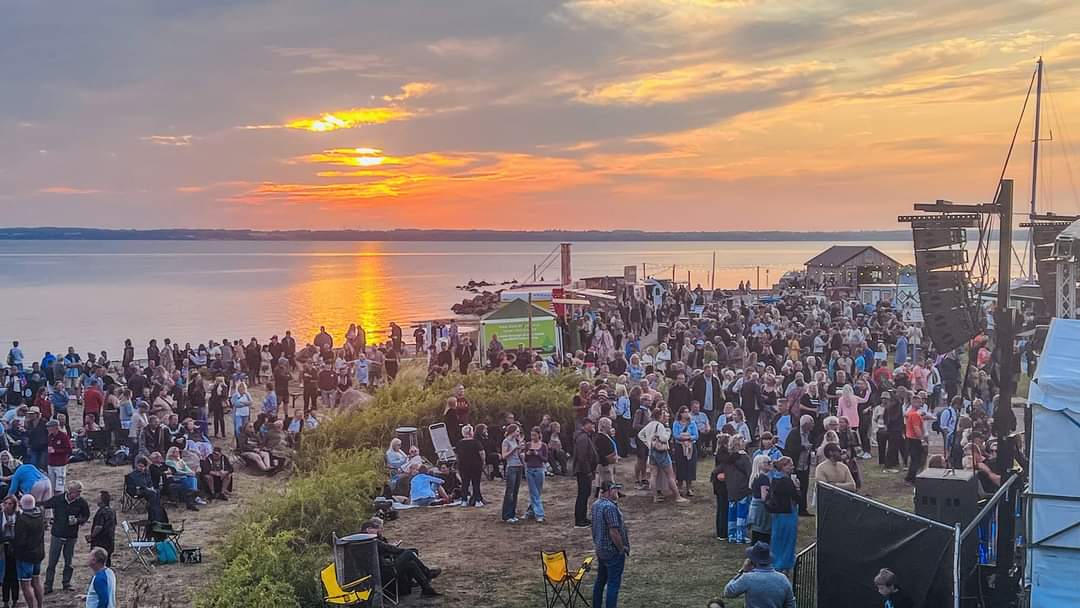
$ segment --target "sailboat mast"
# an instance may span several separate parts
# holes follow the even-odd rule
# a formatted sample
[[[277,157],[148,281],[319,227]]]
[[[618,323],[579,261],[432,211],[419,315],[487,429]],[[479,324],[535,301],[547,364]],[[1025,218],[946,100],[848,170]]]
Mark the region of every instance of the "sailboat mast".
[[[1043,60],[1041,55],[1037,62],[1037,76],[1033,147],[1032,173],[1030,206],[1031,204],[1029,220],[1034,222],[1037,212],[1036,208],[1040,131],[1041,107],[1041,96],[1043,69]],[[1033,228],[1029,228],[1028,276],[1028,280],[1034,280],[1035,250],[1035,242],[1033,236]]]

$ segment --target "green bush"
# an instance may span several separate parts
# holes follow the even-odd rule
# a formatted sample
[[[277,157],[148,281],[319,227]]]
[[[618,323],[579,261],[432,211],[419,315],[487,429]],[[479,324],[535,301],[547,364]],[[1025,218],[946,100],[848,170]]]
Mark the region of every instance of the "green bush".
[[[303,470],[310,470],[333,453],[345,450],[374,448],[385,451],[397,427],[416,426],[424,433],[428,425],[442,421],[446,401],[455,385],[463,384],[472,407],[470,417],[473,424],[487,420],[500,425],[506,411],[513,412],[527,427],[539,423],[543,414],[549,414],[566,428],[572,421],[572,398],[580,378],[568,373],[550,377],[516,374],[496,374],[473,373],[464,376],[453,374],[426,387],[414,383],[398,382],[390,386],[380,388],[362,412],[338,416],[324,423],[304,437],[304,447],[298,458],[298,466]]]
[[[297,459],[299,473],[281,490],[262,494],[219,549],[223,567],[205,595],[197,603],[199,608],[321,607],[322,589],[316,575],[331,558],[330,543],[333,535],[353,534],[371,513],[371,499],[381,493],[385,478],[383,454],[397,426],[423,427],[442,420],[445,402],[456,383],[465,384],[474,424],[489,419],[500,424],[504,413],[510,411],[527,425],[537,424],[544,413],[568,425],[572,419],[571,402],[579,378],[571,374],[546,377],[516,374],[473,374],[443,378],[425,388],[407,367],[394,385],[380,388],[365,410],[336,416],[305,435]]]

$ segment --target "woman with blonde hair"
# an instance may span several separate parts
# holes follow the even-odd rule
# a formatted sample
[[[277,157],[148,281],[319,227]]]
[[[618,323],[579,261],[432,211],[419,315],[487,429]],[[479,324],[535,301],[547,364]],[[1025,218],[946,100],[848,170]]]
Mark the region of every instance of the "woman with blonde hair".
[[[773,462],[768,454],[760,454],[754,457],[752,464],[752,471],[750,483],[751,495],[751,501],[747,518],[751,535],[750,542],[755,543],[761,541],[769,543],[771,535],[771,517],[765,506],[771,480],[769,475],[773,470]]]
[[[236,389],[230,399],[233,411],[234,419],[234,431],[237,438],[238,438],[250,419],[251,411],[251,407],[253,400],[251,395],[248,391],[246,382],[241,381],[236,384]]]
[[[665,408],[658,408],[652,413],[653,420],[643,428],[639,436],[639,440],[646,437],[649,448],[649,461],[653,464],[656,491],[654,502],[663,502],[665,489],[675,498],[675,502],[681,504],[689,502],[687,498],[680,497],[674,474],[671,453],[671,429],[667,426],[670,421],[670,412]]]

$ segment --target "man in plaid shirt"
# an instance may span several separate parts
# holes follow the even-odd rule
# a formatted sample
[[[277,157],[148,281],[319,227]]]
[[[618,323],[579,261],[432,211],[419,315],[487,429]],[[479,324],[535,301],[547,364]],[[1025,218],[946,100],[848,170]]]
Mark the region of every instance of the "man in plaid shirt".
[[[603,602],[606,587],[607,608],[617,608],[618,597],[626,558],[630,551],[628,531],[621,512],[616,502],[621,485],[605,480],[600,487],[600,497],[592,506],[592,535],[597,555],[598,569],[593,591],[593,608],[603,608]]]

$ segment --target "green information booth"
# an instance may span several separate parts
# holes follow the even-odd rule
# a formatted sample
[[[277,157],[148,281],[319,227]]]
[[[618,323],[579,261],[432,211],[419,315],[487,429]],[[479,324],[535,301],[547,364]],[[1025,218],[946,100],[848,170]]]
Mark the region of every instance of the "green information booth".
[[[530,343],[529,334],[531,325],[532,347],[544,356],[562,351],[561,337],[556,318],[551,312],[521,299],[515,299],[481,318],[480,323],[480,349],[481,359],[485,361],[487,356],[486,350],[492,336],[496,336],[506,350],[515,350],[521,344],[528,349]]]

